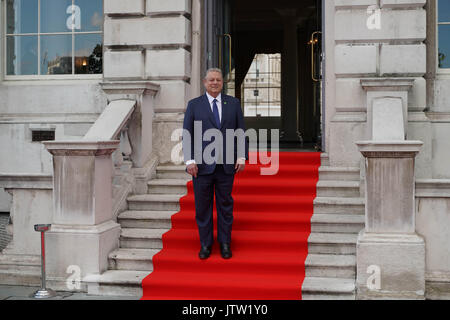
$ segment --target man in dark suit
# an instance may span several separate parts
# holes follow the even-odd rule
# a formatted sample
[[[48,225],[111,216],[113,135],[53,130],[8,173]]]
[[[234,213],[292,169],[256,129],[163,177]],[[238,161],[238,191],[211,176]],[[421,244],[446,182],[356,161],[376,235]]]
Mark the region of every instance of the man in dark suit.
[[[189,101],[184,117],[183,151],[186,164],[186,171],[193,176],[193,183],[195,200],[196,220],[199,232],[201,248],[199,254],[199,259],[206,259],[210,256],[213,243],[213,202],[215,193],[217,213],[217,236],[222,257],[227,260],[232,257],[231,246],[231,233],[233,218],[233,205],[232,190],[235,174],[244,170],[245,162],[248,157],[248,144],[244,136],[237,134],[232,136],[232,141],[227,133],[242,129],[241,133],[245,132],[244,120],[239,100],[235,98],[221,93],[223,86],[223,77],[220,69],[213,68],[208,70],[203,82],[206,90],[204,95]],[[200,140],[201,146],[195,142]],[[219,138],[214,134],[220,134]],[[231,149],[229,143],[233,143]],[[214,138],[209,137],[211,133]],[[215,149],[208,154],[211,149]]]

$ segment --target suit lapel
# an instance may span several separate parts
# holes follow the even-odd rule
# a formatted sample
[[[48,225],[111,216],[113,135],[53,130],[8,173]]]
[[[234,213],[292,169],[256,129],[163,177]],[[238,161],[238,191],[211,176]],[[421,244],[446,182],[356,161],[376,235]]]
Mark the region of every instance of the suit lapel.
[[[222,113],[221,124],[221,128],[223,127],[226,120],[228,116],[229,112],[229,108],[228,101],[227,97],[223,94],[221,95],[222,99]]]

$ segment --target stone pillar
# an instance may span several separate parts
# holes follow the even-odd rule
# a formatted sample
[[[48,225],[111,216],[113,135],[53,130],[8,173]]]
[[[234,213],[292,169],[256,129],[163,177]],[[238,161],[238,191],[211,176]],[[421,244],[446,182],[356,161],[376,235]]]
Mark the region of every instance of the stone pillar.
[[[284,9],[277,11],[283,16],[283,32],[284,36],[283,43],[283,50],[281,60],[281,91],[282,89],[281,96],[281,114],[282,130],[280,138],[282,141],[291,142],[299,142],[301,139],[298,130],[298,105],[299,101],[298,96],[298,47],[297,24],[297,9]]]
[[[365,227],[358,236],[357,245],[357,299],[423,299],[425,292],[425,244],[423,239],[416,234],[415,221],[415,158],[424,143],[420,141],[406,141],[408,94],[414,80],[408,79],[361,79],[362,87],[367,90],[367,134],[370,140],[355,142],[365,159]]]
[[[53,202],[54,209],[51,230],[46,233],[47,275],[55,290],[67,290],[65,280],[77,269],[80,273],[76,275],[82,277],[88,274],[99,274],[106,270],[108,265],[108,254],[118,246],[120,231],[120,225],[114,221],[112,213],[112,162],[111,155],[119,145],[119,141],[94,142],[90,141],[44,142],[47,149],[53,156],[54,177]],[[75,269],[68,271],[69,266]]]

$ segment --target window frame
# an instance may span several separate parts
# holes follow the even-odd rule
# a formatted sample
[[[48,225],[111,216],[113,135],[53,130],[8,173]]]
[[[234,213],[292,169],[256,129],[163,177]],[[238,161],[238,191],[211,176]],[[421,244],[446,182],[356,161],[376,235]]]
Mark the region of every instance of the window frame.
[[[435,58],[436,62],[435,63],[436,73],[440,74],[449,75],[450,75],[450,68],[440,68],[439,65],[439,25],[449,25],[450,27],[450,21],[448,22],[439,22],[439,0],[436,0],[435,7],[436,12],[435,17],[436,18],[435,25],[435,40],[436,45]]]
[[[271,75],[279,75],[281,83],[281,58],[282,59],[281,53],[256,53],[253,58],[252,63],[242,83],[241,87],[242,95],[241,102],[245,118],[254,118],[259,117],[267,119],[270,118],[274,118],[281,119],[281,115],[271,115],[272,107],[281,106],[281,84],[279,85],[272,81]],[[245,91],[247,90],[254,91],[254,90],[267,89],[267,99],[262,99],[260,103],[257,97],[255,100],[254,105],[247,103]],[[262,72],[257,66],[259,55],[263,55],[267,56],[267,64],[268,66],[267,71]],[[267,102],[268,112],[268,116],[262,116],[257,114],[258,108],[263,102]],[[256,116],[245,114],[247,106],[255,106]],[[280,68],[279,70],[272,70],[272,60],[277,60]],[[279,90],[280,98],[274,97],[271,96],[271,89]],[[246,85],[246,80],[256,80],[253,84]],[[259,88],[259,79],[261,78],[268,81],[260,81],[263,85]],[[251,71],[251,68],[256,61],[255,71]],[[264,83],[267,83],[265,87]]]
[[[102,60],[103,62],[105,49],[103,44],[104,42],[104,1],[102,1],[102,31],[95,31],[75,32],[73,29],[69,32],[60,32],[40,33],[40,0],[38,2],[38,33],[32,33],[7,34],[7,6],[6,1],[2,0],[1,8],[2,14],[2,24],[0,28],[3,40],[2,43],[2,57],[3,61],[2,66],[2,77],[4,81],[29,80],[103,80],[104,64],[102,69],[102,73],[96,74],[74,74],[46,75],[42,74],[34,75],[7,75],[7,36],[15,36],[34,35],[38,37],[37,55],[38,63],[38,73],[40,73],[41,54],[40,49],[40,35],[72,35],[72,72],[74,72],[74,65],[75,61],[74,57],[75,45],[74,43],[76,34],[100,34],[102,43]],[[72,4],[73,6],[74,0],[72,0]]]

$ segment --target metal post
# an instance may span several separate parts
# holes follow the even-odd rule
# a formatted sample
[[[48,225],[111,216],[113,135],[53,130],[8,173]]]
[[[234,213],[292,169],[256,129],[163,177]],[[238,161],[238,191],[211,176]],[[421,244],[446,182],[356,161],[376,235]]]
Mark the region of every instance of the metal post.
[[[53,297],[57,295],[56,292],[51,289],[47,289],[46,287],[45,264],[45,232],[49,230],[51,224],[36,224],[38,225],[34,225],[34,227],[35,231],[40,232],[41,232],[41,273],[42,271],[41,278],[41,288],[31,295],[31,297],[38,299],[49,298]]]

